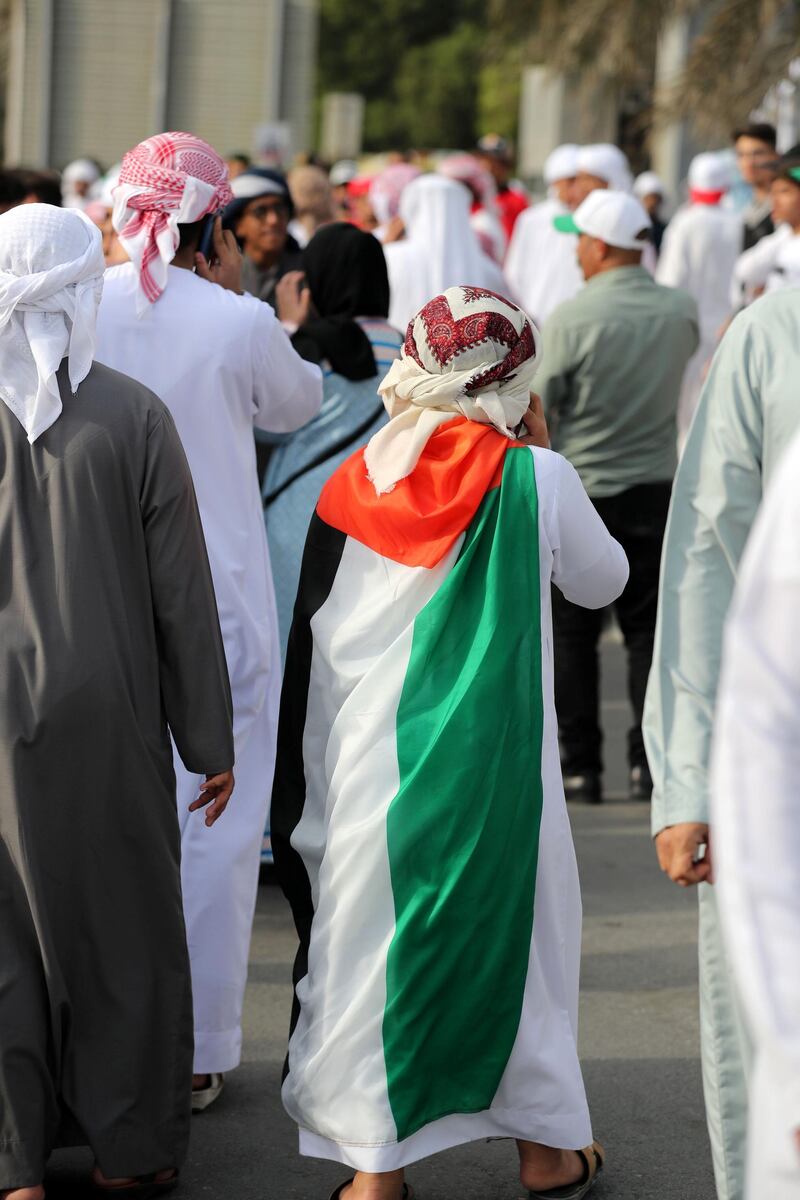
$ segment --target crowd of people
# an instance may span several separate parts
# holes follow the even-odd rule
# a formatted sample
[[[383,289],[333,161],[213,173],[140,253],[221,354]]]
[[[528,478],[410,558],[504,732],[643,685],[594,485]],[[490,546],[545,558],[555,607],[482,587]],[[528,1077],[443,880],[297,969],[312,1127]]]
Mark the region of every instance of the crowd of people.
[[[352,162],[299,164],[286,174],[175,131],[146,139],[106,173],[88,158],[57,172],[10,169],[0,172],[0,995],[0,1200],[43,1200],[46,1158],[58,1144],[89,1144],[96,1190],[146,1198],[177,1187],[193,1114],[211,1107],[240,1061],[248,953],[265,828],[299,937],[283,1098],[306,1154],[340,1161],[356,1173],[333,1193],[337,1200],[411,1200],[405,1167],[460,1142],[496,1137],[517,1139],[521,1180],[533,1200],[578,1200],[593,1187],[607,1155],[594,1136],[576,1048],[581,896],[565,801],[602,803],[599,642],[610,618],[618,621],[628,660],[630,798],[651,804],[657,861],[678,886],[699,885],[702,1066],[718,1200],[787,1200],[800,1194],[798,972],[800,853],[792,806],[800,711],[796,674],[800,558],[794,362],[800,350],[800,145],[779,156],[773,127],[752,123],[734,131],[732,149],[696,155],[678,208],[652,170],[637,176],[614,144],[557,146],[543,167],[548,196],[531,204],[502,137],[429,162],[398,154],[371,175]]]

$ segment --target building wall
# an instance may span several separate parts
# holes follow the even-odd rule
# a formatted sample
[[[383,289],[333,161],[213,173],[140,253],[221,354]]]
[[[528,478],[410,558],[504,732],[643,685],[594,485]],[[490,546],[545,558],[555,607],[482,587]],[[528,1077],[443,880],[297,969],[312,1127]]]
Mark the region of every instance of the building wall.
[[[105,0],[57,0],[53,7],[53,40],[49,160],[59,168],[77,156],[88,153],[108,165],[118,160],[125,149],[152,134],[153,66],[155,62],[158,0],[136,0],[135,4],[110,4]]]
[[[292,126],[294,150],[309,150],[311,140],[318,0],[177,0],[139,0],[124,4],[111,0],[13,0],[7,90],[5,161],[61,167],[75,157],[90,156],[108,165],[118,160],[128,147],[165,127],[194,131],[224,153],[253,146],[258,126],[286,120]]]
[[[191,130],[206,139],[223,153],[251,146],[253,129],[265,121],[277,120],[275,77],[281,75],[282,21],[283,0],[237,0],[223,4],[216,0],[174,0],[168,91],[167,124],[170,128]]]

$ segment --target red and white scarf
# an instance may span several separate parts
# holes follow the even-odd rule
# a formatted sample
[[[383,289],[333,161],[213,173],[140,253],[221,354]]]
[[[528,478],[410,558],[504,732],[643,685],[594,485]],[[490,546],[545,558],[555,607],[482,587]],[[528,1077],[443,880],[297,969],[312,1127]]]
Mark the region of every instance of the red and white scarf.
[[[226,163],[206,142],[188,133],[169,132],[146,139],[124,156],[118,184],[113,192],[114,202],[113,223],[121,242],[138,274],[137,311],[140,315],[159,299],[166,286],[169,266],[176,254],[180,238],[178,225],[193,222],[224,207],[233,199]]]

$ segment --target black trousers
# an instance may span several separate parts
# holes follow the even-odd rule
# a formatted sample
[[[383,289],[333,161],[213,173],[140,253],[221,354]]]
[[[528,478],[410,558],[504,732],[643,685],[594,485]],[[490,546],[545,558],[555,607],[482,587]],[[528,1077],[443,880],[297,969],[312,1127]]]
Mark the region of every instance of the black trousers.
[[[628,733],[628,755],[630,768],[646,764],[641,725],[647,681],[653,653],[661,550],[671,491],[671,482],[639,485],[612,497],[593,499],[595,507],[612,535],[622,544],[630,563],[630,578],[623,593],[614,606],[627,651],[628,690],[634,721]],[[555,587],[553,593],[555,692],[563,772],[568,775],[602,770],[602,733],[599,721],[600,670],[598,646],[604,622],[604,610],[588,610],[568,602]]]

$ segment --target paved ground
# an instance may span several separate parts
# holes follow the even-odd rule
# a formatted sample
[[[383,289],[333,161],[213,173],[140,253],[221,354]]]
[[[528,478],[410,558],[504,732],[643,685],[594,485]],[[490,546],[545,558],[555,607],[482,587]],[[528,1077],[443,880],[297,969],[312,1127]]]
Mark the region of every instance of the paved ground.
[[[624,800],[623,730],[628,717],[623,698],[622,655],[613,643],[605,649],[608,700],[603,709],[607,740],[607,802],[602,808],[571,808],[583,885],[585,922],[581,1017],[582,1056],[597,1136],[605,1142],[609,1157],[608,1173],[592,1195],[602,1200],[714,1200],[699,1076],[696,1001],[696,913],[694,897],[669,885],[657,871],[649,839],[647,807]],[[286,907],[276,887],[263,886],[260,891],[247,999],[245,1059],[216,1108],[195,1119],[190,1160],[180,1194],[190,1200],[323,1200],[344,1175],[341,1166],[297,1158],[295,1134],[279,1103],[279,1081],[288,1017],[294,939]],[[514,1149],[510,1143],[496,1142],[457,1149],[415,1166],[409,1174],[422,1200],[514,1200],[523,1193],[515,1179]],[[90,1164],[85,1151],[55,1155],[48,1197],[75,1200],[84,1193],[79,1181]]]

